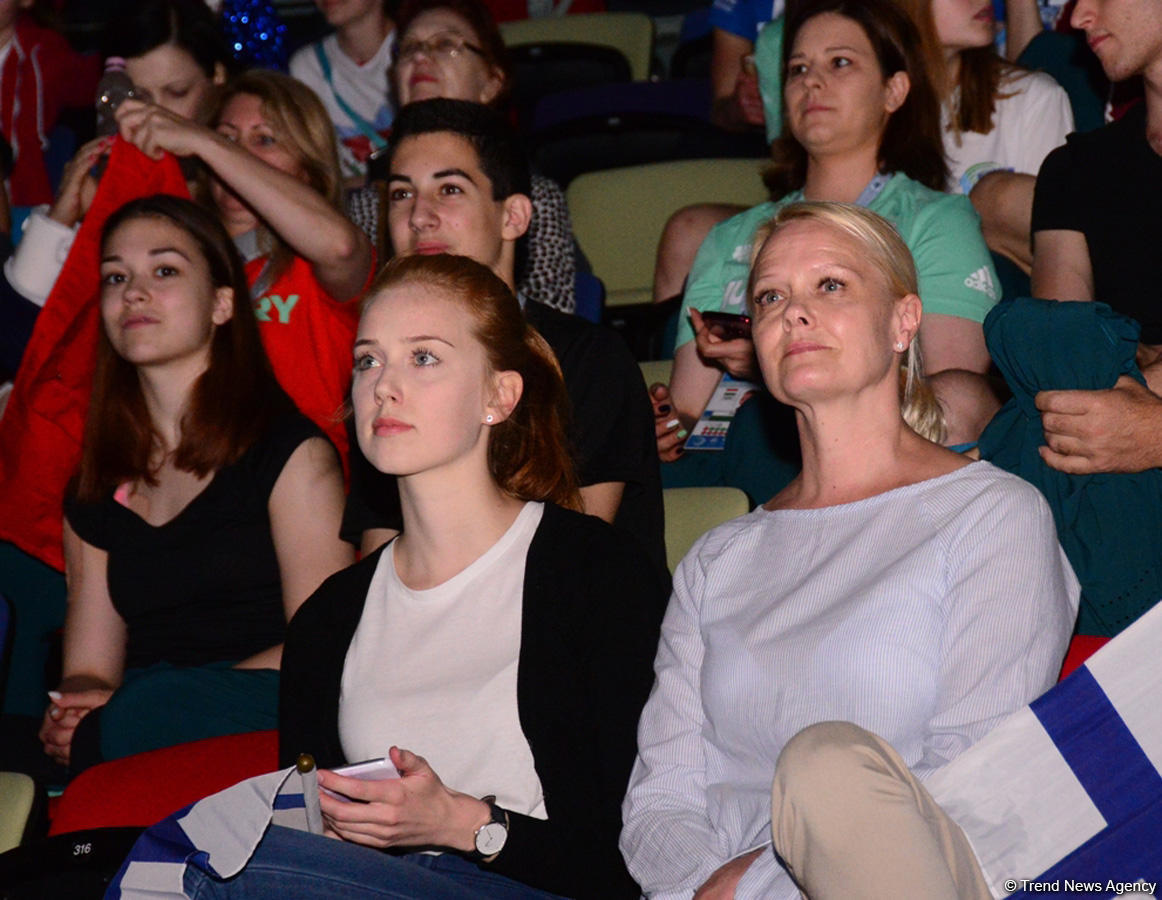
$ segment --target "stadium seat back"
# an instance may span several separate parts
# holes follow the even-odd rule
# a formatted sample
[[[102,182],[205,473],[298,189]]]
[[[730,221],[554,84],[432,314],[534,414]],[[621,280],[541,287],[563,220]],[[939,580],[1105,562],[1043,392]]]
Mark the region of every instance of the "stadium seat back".
[[[665,489],[663,493],[665,524],[665,540],[668,566],[672,572],[698,538],[717,525],[750,512],[749,500],[743,491],[730,487],[686,487]]]
[[[646,80],[650,76],[654,47],[654,26],[651,18],[641,13],[623,12],[619,13],[599,13],[529,19],[502,23],[499,27],[506,46],[512,51],[529,46],[558,44],[589,45],[611,48],[619,52],[628,61],[631,79]]]
[[[738,159],[705,159],[668,162],[588,173],[578,177],[568,186],[567,197],[575,235],[595,273],[606,286],[606,307],[650,301],[657,245],[669,216],[686,205],[717,202],[751,206],[767,199],[757,161]]]

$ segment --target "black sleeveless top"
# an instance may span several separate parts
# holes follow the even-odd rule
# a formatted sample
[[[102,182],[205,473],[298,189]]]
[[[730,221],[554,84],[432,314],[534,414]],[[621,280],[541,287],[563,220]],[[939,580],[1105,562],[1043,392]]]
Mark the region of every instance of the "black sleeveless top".
[[[235,463],[219,470],[205,487],[175,518],[156,528],[110,496],[92,505],[66,499],[65,518],[84,541],[108,552],[108,586],[112,603],[127,625],[127,668],[143,667],[164,661],[176,665],[199,665],[220,661],[238,661],[281,642],[286,626],[279,570],[268,513],[269,496],[289,457],[305,439],[324,436],[311,421],[297,412],[276,419],[266,434]]]

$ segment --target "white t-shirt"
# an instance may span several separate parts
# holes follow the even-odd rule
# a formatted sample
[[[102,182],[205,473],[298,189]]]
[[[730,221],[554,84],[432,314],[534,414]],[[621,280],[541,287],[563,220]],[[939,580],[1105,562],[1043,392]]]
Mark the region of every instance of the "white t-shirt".
[[[528,502],[499,541],[455,577],[432,589],[412,590],[400,581],[394,564],[394,544],[383,551],[368,591],[364,610],[347,653],[341,683],[338,729],[346,759],[355,761],[385,756],[393,743],[423,756],[448,787],[479,797],[494,793],[501,808],[547,820],[542,788],[529,744],[521,727],[517,702],[517,675],[521,637],[523,586],[527,552],[543,515],[543,504]]]
[[[987,134],[965,132],[958,135],[949,129],[951,101],[942,110],[942,127],[950,171],[949,192],[968,194],[980,178],[992,171],[1007,170],[1036,176],[1047,153],[1065,142],[1066,136],[1074,130],[1074,121],[1067,93],[1051,76],[1040,72],[1024,72],[1001,82],[1000,93],[1012,95],[996,101],[992,130]]]
[[[363,119],[385,140],[390,134],[394,113],[394,107],[388,90],[387,75],[392,59],[396,36],[394,28],[386,37],[373,57],[361,66],[339,48],[337,36],[333,33],[321,41],[301,48],[292,57],[289,64],[290,74],[310,87],[321,99],[337,132],[341,169],[344,177],[358,177],[366,174],[366,160],[375,147],[339,103],[337,96],[353,111]],[[319,45],[330,65],[331,78],[329,84],[315,50]]]

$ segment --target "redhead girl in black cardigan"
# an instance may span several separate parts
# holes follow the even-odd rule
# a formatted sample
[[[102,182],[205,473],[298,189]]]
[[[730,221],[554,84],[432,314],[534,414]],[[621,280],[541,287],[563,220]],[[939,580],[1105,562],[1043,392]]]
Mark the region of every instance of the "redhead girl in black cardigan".
[[[327,580],[289,626],[283,662],[279,753],[286,764],[305,751],[317,756],[320,786],[366,803],[352,803],[320,795],[326,830],[336,841],[272,827],[245,872],[228,883],[191,871],[185,887],[195,896],[261,896],[332,897],[638,897],[617,848],[621,802],[635,754],[636,721],[650,688],[659,614],[667,591],[644,553],[595,517],[583,516],[564,435],[565,392],[552,350],[525,322],[517,302],[494,273],[465,257],[396,258],[379,275],[365,304],[355,346],[352,396],[359,444],[375,467],[399,477],[404,533],[378,552]],[[365,782],[328,771],[332,766],[388,754],[402,778]]]

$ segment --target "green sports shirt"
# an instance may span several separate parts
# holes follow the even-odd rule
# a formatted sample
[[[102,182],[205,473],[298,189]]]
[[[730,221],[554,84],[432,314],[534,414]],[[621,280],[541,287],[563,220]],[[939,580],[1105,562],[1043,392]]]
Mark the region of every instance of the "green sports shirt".
[[[913,255],[918,275],[919,291],[925,312],[961,317],[980,323],[999,298],[998,279],[981,233],[979,218],[967,197],[936,192],[899,173],[895,174],[868,207],[895,225]],[[681,346],[694,338],[688,312],[690,306],[703,311],[746,312],[746,290],[754,232],[783,206],[803,199],[802,191],[795,191],[779,200],[758,205],[713,227],[700,247],[689,276],[680,316],[676,346]]]

